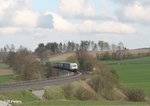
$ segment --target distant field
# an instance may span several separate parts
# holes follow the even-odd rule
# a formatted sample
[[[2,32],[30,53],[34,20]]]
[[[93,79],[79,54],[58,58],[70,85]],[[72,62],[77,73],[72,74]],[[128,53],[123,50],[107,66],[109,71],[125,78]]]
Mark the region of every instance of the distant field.
[[[8,65],[1,63],[0,64],[0,83],[5,83],[11,81],[13,78],[13,70],[9,69],[10,67]]]
[[[125,60],[124,59],[123,64],[118,64],[118,62],[114,61],[110,61],[106,62],[105,60],[105,63],[108,63],[110,67],[116,70],[119,76],[120,80],[124,86],[131,88],[140,88],[144,90],[146,94],[150,96],[150,57],[145,57],[141,58],[131,59]]]
[[[13,73],[14,75],[13,70],[9,69],[0,69],[0,77],[4,75],[13,75]]]
[[[55,55],[49,58],[49,60],[54,61],[59,61],[66,60],[68,56],[69,57],[75,55],[75,53],[73,52],[69,53],[66,53]],[[144,53],[146,53],[150,52],[150,49],[132,49],[128,51],[132,54]],[[100,51],[89,51],[88,53],[94,57],[96,57],[97,53],[103,53]],[[105,52],[105,51],[104,50],[104,52]],[[110,50],[110,52],[111,52],[111,51]]]
[[[0,78],[0,84],[3,83],[9,82],[9,81],[13,80],[13,75],[1,75]]]
[[[1,63],[0,64],[0,77],[3,75],[12,75],[13,74],[13,70],[11,69],[10,68],[7,64]]]
[[[51,61],[63,61],[67,59],[69,57],[75,55],[75,53],[63,53],[65,54],[56,55],[48,59]]]
[[[9,67],[9,66],[3,63],[0,63],[0,69],[8,69]]]

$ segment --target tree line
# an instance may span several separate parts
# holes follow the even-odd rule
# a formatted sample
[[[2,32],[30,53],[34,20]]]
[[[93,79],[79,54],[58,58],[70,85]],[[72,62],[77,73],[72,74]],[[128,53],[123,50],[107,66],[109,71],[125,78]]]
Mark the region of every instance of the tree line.
[[[0,58],[1,62],[8,64],[14,71],[16,80],[28,80],[39,79],[39,80],[43,78],[50,77],[51,75],[52,68],[50,64],[48,64],[44,65],[42,61],[38,60],[37,56],[31,51],[26,48],[22,46],[20,46],[20,48],[16,50],[14,45],[8,46],[10,45],[6,45],[5,47],[0,49]]]
[[[100,60],[108,60],[115,59],[120,60],[121,63],[123,59],[131,57],[135,57],[134,56],[130,54],[128,49],[124,47],[123,43],[120,42],[119,44],[115,45],[116,44],[111,44],[107,42],[103,41],[93,42],[95,41],[81,41],[80,43],[76,43],[72,41],[67,41],[69,42],[65,43],[50,42],[46,44],[40,43],[38,46],[35,50],[35,51],[28,50],[28,49],[22,46],[19,47],[19,49],[16,49],[14,45],[7,45],[0,49],[0,62],[6,63],[7,64],[14,69],[15,75],[22,80],[41,79],[43,78],[52,76],[52,69],[53,71],[51,64],[42,64],[51,56],[57,54],[68,52],[74,52],[76,53],[76,57],[70,57],[69,60],[76,60],[75,62],[79,63],[81,69],[87,68],[89,68],[85,70],[91,70],[92,65],[91,67],[89,64],[91,60],[92,59],[87,60],[84,56],[85,53],[84,52],[91,51],[98,51],[97,54],[97,59]],[[145,56],[150,55],[150,53],[146,53],[148,54],[140,54],[141,56]],[[85,62],[83,64],[83,61],[87,61]],[[83,51],[82,52],[78,52],[81,51]],[[84,53],[83,54],[83,55],[80,54]]]
[[[66,43],[59,42],[61,43],[54,42],[50,42],[46,44],[42,43],[41,42],[35,50],[35,53],[38,57],[42,59],[46,59],[48,56],[61,53],[70,52],[74,52],[79,50],[86,51],[115,51],[119,49],[120,48],[122,49],[123,43],[121,43],[122,45],[118,44],[118,45],[107,43],[109,42],[101,41],[96,42],[92,41],[88,41],[84,40],[84,41],[79,42],[81,43],[76,43],[72,41],[69,41]]]

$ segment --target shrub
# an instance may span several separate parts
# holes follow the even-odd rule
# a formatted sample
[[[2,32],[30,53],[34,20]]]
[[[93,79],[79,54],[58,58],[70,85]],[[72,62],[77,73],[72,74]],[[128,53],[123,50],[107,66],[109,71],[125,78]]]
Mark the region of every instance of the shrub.
[[[110,71],[115,78],[118,79],[119,79],[119,75],[117,74],[116,70],[112,69]]]
[[[79,85],[76,89],[74,95],[75,98],[79,100],[97,100],[98,98],[98,97],[94,90],[93,90],[85,83],[82,84],[84,85]]]
[[[64,99],[64,93],[62,89],[58,86],[52,86],[47,88],[46,87],[44,95],[45,99],[51,100],[58,99]]]
[[[144,101],[145,96],[144,95],[144,91],[140,89],[127,89],[125,92],[126,95],[129,101]]]
[[[97,54],[97,59],[100,60],[111,60],[112,58],[112,54],[109,52],[107,51],[100,54]]]
[[[71,84],[66,84],[62,86],[63,92],[64,90],[64,95],[66,99],[71,99],[73,96],[73,85]]]
[[[66,99],[71,99],[86,100],[97,100],[98,99],[97,95],[93,89],[85,82],[83,81],[78,82],[73,84],[67,84],[63,86],[62,85],[63,92],[64,90],[64,95]]]
[[[87,71],[93,71],[93,69],[95,65],[96,60],[97,59],[93,58],[93,56],[84,51],[77,51],[76,54],[78,60],[80,65],[80,70]]]
[[[115,99],[115,93],[114,95],[112,90],[115,88],[119,88],[120,86],[119,82],[115,75],[111,71],[107,70],[100,70],[98,74],[97,72],[97,75],[95,75],[88,80],[87,82],[95,91],[96,92],[106,99],[111,100]]]
[[[104,92],[104,90],[109,90],[113,88],[112,84],[110,83],[112,82],[108,82],[107,79],[104,78],[105,76],[96,75],[92,77],[88,82],[89,85],[97,92]]]

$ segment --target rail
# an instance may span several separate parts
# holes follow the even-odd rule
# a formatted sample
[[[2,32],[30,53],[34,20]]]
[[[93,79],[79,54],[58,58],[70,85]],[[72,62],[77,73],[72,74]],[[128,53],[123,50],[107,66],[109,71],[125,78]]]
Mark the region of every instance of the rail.
[[[61,84],[63,83],[72,81],[77,80],[78,77],[82,75],[82,73],[78,72],[75,73],[71,72],[70,75],[64,75],[57,77],[52,77],[40,80],[37,80],[23,81],[15,83],[5,84],[0,84],[0,92],[3,91],[7,91],[19,89],[40,89],[46,86],[52,85],[56,85]]]

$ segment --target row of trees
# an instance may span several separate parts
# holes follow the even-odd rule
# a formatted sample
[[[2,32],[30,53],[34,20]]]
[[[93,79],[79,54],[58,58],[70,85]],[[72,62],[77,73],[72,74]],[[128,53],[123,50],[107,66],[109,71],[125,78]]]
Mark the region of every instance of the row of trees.
[[[32,51],[28,50],[25,48],[21,46],[17,51],[13,45],[9,46],[8,45],[6,46],[5,47],[1,49],[0,54],[0,60],[5,63],[9,65],[12,69],[13,67],[14,72],[17,77],[16,78],[20,80],[25,80],[40,79],[51,76],[50,73],[51,75],[52,68],[51,70],[51,65],[47,64],[48,65],[43,65],[43,62],[38,60],[37,58]]]
[[[123,43],[121,42],[116,46],[117,45],[113,45],[114,50],[113,48],[111,52],[110,51],[106,51],[101,53],[97,53],[97,58],[100,60],[110,60],[115,59],[116,60],[120,60],[121,64],[123,59],[123,58],[127,58],[130,57],[130,54],[128,49],[124,47]]]
[[[92,41],[82,41],[79,43],[77,43],[69,41],[70,42],[64,43],[60,43],[52,42],[48,43],[45,45],[42,43],[41,42],[35,50],[35,53],[39,58],[44,59],[45,59],[50,55],[61,53],[68,52],[73,52],[78,50],[89,51],[111,51],[109,50],[115,51],[121,48],[122,48],[123,44],[124,43],[119,43],[118,45],[112,44],[107,43],[109,42],[101,41],[96,42]]]

